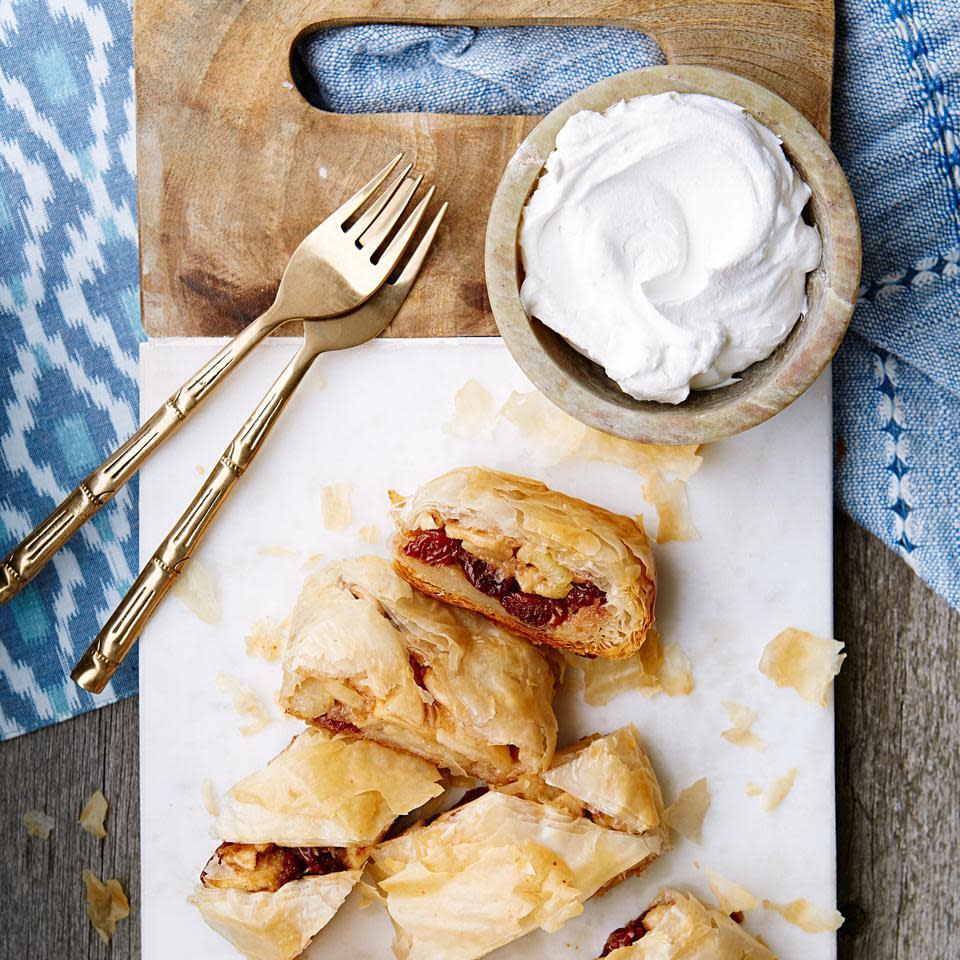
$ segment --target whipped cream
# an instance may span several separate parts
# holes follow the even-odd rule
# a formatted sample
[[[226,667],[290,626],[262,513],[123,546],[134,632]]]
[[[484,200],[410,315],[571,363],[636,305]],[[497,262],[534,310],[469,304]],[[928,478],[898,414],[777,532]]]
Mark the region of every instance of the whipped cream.
[[[571,117],[559,133],[537,187],[525,208],[519,238],[525,277],[521,290],[523,308],[603,367],[622,390],[636,398],[679,403],[693,390],[717,386],[774,351],[806,311],[805,278],[819,264],[821,248],[818,232],[800,217],[811,191],[787,160],[778,137],[734,103],[705,95],[670,93],[623,101],[603,112],[583,111]]]

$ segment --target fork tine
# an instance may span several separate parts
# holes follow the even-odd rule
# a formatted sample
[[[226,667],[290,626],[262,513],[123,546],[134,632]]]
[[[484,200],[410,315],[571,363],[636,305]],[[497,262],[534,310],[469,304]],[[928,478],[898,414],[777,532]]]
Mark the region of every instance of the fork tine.
[[[395,179],[360,216],[347,232],[348,237],[355,240],[360,238],[363,234],[377,218],[394,195],[401,186],[414,165],[409,162]]]
[[[335,219],[341,224],[357,211],[382,184],[403,157],[404,153],[400,152],[379,171],[372,179],[334,211],[329,220]]]
[[[385,249],[376,265],[381,276],[388,276],[394,269],[413,236],[426,211],[428,205],[435,191],[435,186],[431,186],[417,205],[404,222],[393,239]]]
[[[372,254],[383,244],[390,232],[396,225],[422,181],[422,174],[413,179],[406,181],[365,232],[359,236],[358,241],[362,247],[369,247]]]
[[[399,276],[392,286],[402,289],[403,297],[408,292],[424,263],[435,238],[440,225],[448,208],[448,203],[444,201],[420,242],[404,266]]]

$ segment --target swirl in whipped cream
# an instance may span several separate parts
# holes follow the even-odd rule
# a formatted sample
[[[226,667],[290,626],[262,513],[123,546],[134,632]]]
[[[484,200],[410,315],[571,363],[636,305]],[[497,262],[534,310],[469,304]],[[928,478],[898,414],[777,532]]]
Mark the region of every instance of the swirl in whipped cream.
[[[773,352],[806,311],[805,276],[819,264],[822,243],[816,230],[801,218],[811,191],[785,157],[779,138],[737,105],[711,96],[670,92],[620,102],[604,112],[583,111],[568,119],[524,212],[519,239],[525,275],[520,295],[524,308],[605,369],[625,392],[638,399],[680,403],[693,390],[717,386]]]

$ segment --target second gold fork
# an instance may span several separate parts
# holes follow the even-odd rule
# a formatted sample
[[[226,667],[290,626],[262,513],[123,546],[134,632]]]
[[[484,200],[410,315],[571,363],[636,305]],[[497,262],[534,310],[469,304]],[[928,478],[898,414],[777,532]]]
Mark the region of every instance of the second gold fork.
[[[300,242],[286,266],[273,304],[226,345],[144,422],[140,429],[82,481],[75,490],[0,563],[0,604],[10,599],[34,577],[57,550],[119,491],[158,446],[171,436],[205,398],[228,376],[259,342],[288,320],[329,318],[357,308],[377,292],[395,269],[416,226],[411,217],[399,222],[421,179],[407,177],[412,165],[407,165],[387,187],[377,194],[402,157],[400,153]],[[388,244],[386,240],[399,223],[397,234]]]
[[[381,333],[397,313],[422,266],[447,207],[444,203],[395,281],[387,283],[375,298],[355,312],[341,318],[305,323],[303,344],[228,446],[192,502],[148,562],[106,624],[71,673],[72,680],[91,693],[101,692],[137,639],[150,617],[185,567],[219,509],[260,450],[262,444],[315,359],[322,353],[344,349],[368,341]],[[430,189],[410,216],[415,226],[421,221],[434,188]]]

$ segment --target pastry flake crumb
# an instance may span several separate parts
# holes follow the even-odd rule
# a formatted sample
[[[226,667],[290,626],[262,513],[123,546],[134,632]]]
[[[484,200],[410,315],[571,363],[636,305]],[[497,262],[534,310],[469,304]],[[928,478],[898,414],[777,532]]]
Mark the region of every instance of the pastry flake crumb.
[[[658,519],[656,539],[658,543],[699,539],[699,534],[691,518],[687,492],[687,483],[703,462],[697,445],[675,446],[657,446],[619,438],[594,430],[589,430],[580,453],[588,459],[618,464],[630,469],[640,477],[642,497],[655,509]]]
[[[495,400],[487,389],[475,379],[468,379],[453,397],[453,416],[444,426],[444,431],[451,435],[464,439],[469,439],[487,434],[492,430],[495,420]]]
[[[661,689],[670,697],[689,695],[694,688],[691,663],[685,652],[676,644],[668,641],[663,651],[663,663],[657,674]]]
[[[664,811],[664,820],[671,828],[687,839],[699,845],[702,838],[702,826],[712,798],[706,778],[701,778],[681,791],[674,802]]]
[[[499,412],[499,416],[514,425],[523,437],[531,442],[531,453],[545,464],[553,464],[576,455],[582,447],[588,428],[559,409],[535,390],[524,393],[513,391]]]
[[[722,705],[727,714],[733,726],[721,732],[721,736],[734,745],[750,749],[763,750],[767,743],[754,733],[751,728],[758,716],[757,712],[741,704],[729,701],[723,701]]]
[[[622,693],[632,690],[638,690],[649,696],[657,692],[659,688],[655,677],[648,672],[642,658],[643,649],[627,660],[613,661],[602,658],[590,659],[568,654],[568,664],[582,674],[584,702],[592,706],[603,706]]]
[[[616,661],[599,658],[585,658],[570,654],[566,664],[582,672],[584,683],[584,701],[591,706],[604,705],[623,692],[635,690],[649,697],[663,692],[670,696],[688,695],[694,689],[689,659],[680,647],[670,642],[664,647],[658,630],[651,629],[639,651],[633,657]]]
[[[353,484],[349,481],[338,482],[321,488],[321,509],[324,526],[327,530],[334,531],[344,530],[351,524],[352,512],[350,497],[352,492]]]
[[[50,834],[54,826],[55,820],[44,812],[37,810],[27,810],[22,817],[22,824],[30,836],[45,840],[49,839]]]
[[[690,515],[686,485],[702,463],[698,445],[674,446],[657,446],[615,437],[585,426],[556,407],[535,390],[527,393],[513,392],[498,414],[517,428],[543,463],[551,464],[573,457],[619,465],[636,473],[640,479],[642,496],[655,509],[658,519],[657,542],[697,539],[699,535]]]
[[[102,791],[98,789],[88,799],[79,816],[79,823],[85,831],[101,839],[106,838],[105,820],[108,808],[108,803]]]
[[[838,930],[844,921],[842,914],[834,908],[826,910],[818,907],[805,899],[797,899],[787,903],[779,904],[767,900],[763,900],[763,906],[778,913],[788,922],[797,926],[808,933],[832,932]]]
[[[253,657],[257,657],[271,663],[278,662],[282,655],[289,623],[289,618],[280,623],[270,617],[265,617],[255,621],[245,639],[246,655]]]
[[[261,546],[257,551],[259,556],[274,558],[287,557],[297,557],[297,551],[290,547],[278,544],[274,545],[269,545]]]
[[[382,542],[382,533],[379,526],[375,524],[367,525],[359,527],[358,536],[361,542],[372,545],[376,545]]]
[[[203,781],[201,788],[201,796],[204,807],[209,815],[213,817],[219,816],[220,812],[220,803],[218,794],[215,786],[211,780],[208,778]]]
[[[363,910],[375,903],[386,903],[386,899],[375,886],[361,879],[356,885],[355,889],[361,901],[357,909]]]
[[[715,898],[721,911],[728,915],[740,912],[746,912],[756,909],[760,904],[760,900],[742,886],[726,878],[707,867],[705,873],[708,880],[709,887]]]
[[[236,712],[249,722],[240,727],[240,732],[245,736],[252,736],[262,731],[271,722],[271,718],[261,699],[247,686],[235,677],[221,672],[216,679],[218,689],[229,697]]]
[[[311,555],[302,563],[300,568],[303,573],[310,573],[314,572],[326,564],[326,558],[324,554],[320,553],[316,553]]]
[[[767,812],[777,809],[792,789],[798,770],[792,767],[788,772],[772,781],[765,789],[753,783],[748,783],[746,790],[747,796],[760,796],[762,809]]]
[[[108,945],[114,933],[117,922],[129,916],[130,912],[129,902],[118,880],[112,878],[104,885],[88,868],[82,871],[82,878],[86,887],[87,913],[92,924],[103,942]]]
[[[780,687],[791,687],[807,701],[823,706],[827,706],[827,694],[834,679],[839,673],[846,654],[840,653],[844,648],[843,644],[833,639],[821,637],[805,631],[790,627],[780,633],[769,642],[763,652],[759,666],[760,671]]]
[[[185,565],[170,591],[191,610],[198,619],[207,624],[219,623],[222,614],[218,588],[212,572],[197,558],[193,558]]]

